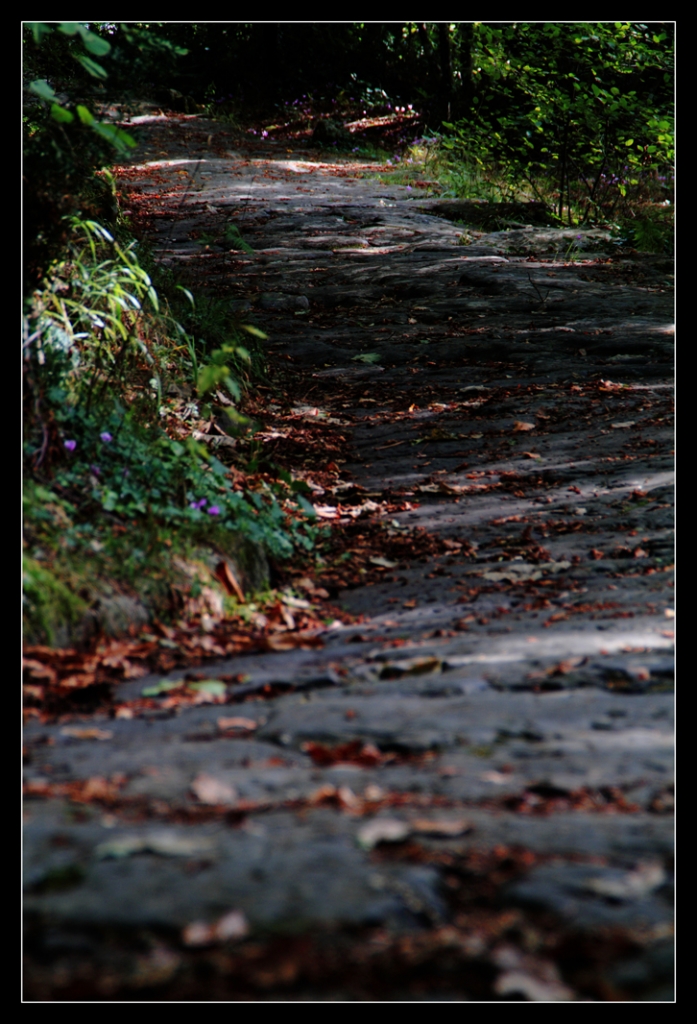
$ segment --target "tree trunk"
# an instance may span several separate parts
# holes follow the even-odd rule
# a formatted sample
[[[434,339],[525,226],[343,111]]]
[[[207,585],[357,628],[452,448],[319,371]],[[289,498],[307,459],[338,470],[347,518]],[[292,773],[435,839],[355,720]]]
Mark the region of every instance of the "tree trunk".
[[[454,113],[455,118],[466,116],[471,112],[474,94],[473,60],[474,28],[473,23],[459,23],[456,39],[456,62],[460,77],[453,101]]]
[[[439,95],[442,119],[449,121],[451,116],[452,86],[450,29],[449,23],[438,23],[438,52],[440,68],[440,84]]]

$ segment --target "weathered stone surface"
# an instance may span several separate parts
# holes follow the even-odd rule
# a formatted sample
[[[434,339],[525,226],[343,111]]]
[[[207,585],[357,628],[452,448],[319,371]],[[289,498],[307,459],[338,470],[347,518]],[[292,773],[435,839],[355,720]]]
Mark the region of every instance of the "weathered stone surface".
[[[381,518],[386,537],[421,527],[456,545],[440,556],[402,561],[371,586],[337,587],[331,597],[364,621],[324,633],[325,648],[234,657],[206,669],[211,676],[246,677],[227,686],[226,704],[176,709],[155,706],[105,724],[112,738],[93,742],[62,733],[63,723],[31,722],[26,729],[27,779],[34,794],[56,785],[55,796],[27,802],[25,882],[36,985],[49,996],[66,984],[43,974],[74,943],[63,977],[84,978],[112,942],[99,929],[117,927],[126,945],[147,929],[165,929],[170,979],[152,984],[163,998],[189,969],[181,929],[241,910],[250,924],[250,948],[277,934],[372,935],[430,942],[450,928],[458,979],[470,970],[492,999],[503,961],[500,945],[546,944],[551,949],[600,949],[573,998],[668,1000],[671,955],[673,600],[672,318],[671,265],[664,257],[623,257],[604,232],[556,230],[540,212],[494,211],[530,228],[478,221],[489,234],[466,233],[408,190],[352,175],[349,160],[333,165],[267,141],[237,157],[207,158],[201,194],[176,210],[177,229],[157,228],[152,245],[162,261],[194,275],[202,257],[187,232],[214,226],[206,204],[226,210],[255,252],[235,254],[235,275],[224,262],[205,261],[205,284],[228,288],[236,309],[262,308],[269,358],[288,356],[311,401],[341,420],[354,448],[344,473],[368,493],[402,508]],[[174,140],[155,122],[141,160],[154,159],[165,143],[191,162],[216,125],[191,121]],[[112,804],[70,803],[59,789],[91,780],[120,779]],[[258,552],[242,552],[233,538],[227,551],[248,589],[265,585],[267,569]],[[361,846],[360,826],[387,819],[403,823],[406,841]],[[434,966],[422,969],[431,998],[468,998],[463,981],[450,988]],[[370,998],[345,983],[303,982],[293,994]],[[461,834],[431,834],[413,823],[440,815],[468,821]],[[222,735],[217,718],[240,713],[255,725],[246,737]],[[218,809],[196,796],[201,775],[214,779],[228,801]],[[315,764],[312,744],[353,745],[335,764]],[[135,701],[153,678],[118,684],[115,701]],[[133,851],[120,859],[101,855],[112,837]],[[394,988],[409,993],[414,960]],[[258,998],[292,990],[272,980]],[[378,365],[359,365],[365,352],[378,355]],[[111,968],[119,992],[131,983]],[[480,217],[479,203],[460,219]],[[362,765],[350,756],[368,746]]]

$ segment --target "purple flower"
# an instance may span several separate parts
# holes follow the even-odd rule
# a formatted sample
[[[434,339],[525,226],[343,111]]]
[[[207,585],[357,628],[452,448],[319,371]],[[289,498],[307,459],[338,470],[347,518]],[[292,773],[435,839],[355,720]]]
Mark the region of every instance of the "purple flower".
[[[209,515],[219,515],[220,513],[220,508],[217,506],[213,505],[207,510]]]
[[[100,475],[101,471],[99,466],[95,465],[90,465],[90,470],[93,475],[98,476]]]
[[[74,440],[65,440],[64,443],[64,447],[69,451],[74,451],[78,443]]]
[[[407,188],[406,186],[407,190],[411,190],[412,188],[412,186],[407,186]]]
[[[202,509],[207,503],[207,499],[203,498],[196,502],[190,502],[190,508],[195,509]]]
[[[104,431],[100,435],[101,440],[105,443],[109,443],[113,440],[112,435],[108,432]]]

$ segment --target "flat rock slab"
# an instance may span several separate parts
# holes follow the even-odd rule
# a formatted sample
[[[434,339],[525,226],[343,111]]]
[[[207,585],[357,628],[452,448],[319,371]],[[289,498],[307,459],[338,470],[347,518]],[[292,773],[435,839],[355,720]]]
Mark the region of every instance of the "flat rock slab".
[[[353,449],[344,474],[366,494],[403,507],[381,518],[387,539],[423,528],[451,544],[443,555],[397,562],[370,586],[348,587],[337,570],[333,598],[363,621],[326,632],[323,649],[248,655],[207,667],[208,675],[245,676],[226,687],[225,705],[151,708],[134,717],[27,725],[25,859],[28,998],[201,998],[204,973],[207,999],[500,999],[511,990],[530,1000],[669,1000],[672,906],[673,593],[672,264],[666,257],[618,254],[607,232],[555,230],[543,211],[426,201],[403,186],[386,186],[349,158],[326,162],[308,150],[227,138],[220,125],[198,117],[158,118],[141,123],[142,145],[127,182],[147,216],[153,253],[196,289],[211,288],[264,328],[269,361],[292,363],[295,410],[315,408],[343,430]],[[117,699],[132,702],[154,678],[121,683]],[[245,729],[225,732],[218,719],[243,716]],[[275,967],[248,967],[268,955]]]

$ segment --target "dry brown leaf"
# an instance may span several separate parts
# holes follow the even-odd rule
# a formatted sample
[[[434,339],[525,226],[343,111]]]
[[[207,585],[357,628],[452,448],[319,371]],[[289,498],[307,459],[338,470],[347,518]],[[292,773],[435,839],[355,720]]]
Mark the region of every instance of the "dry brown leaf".
[[[389,818],[377,818],[367,823],[360,828],[357,834],[357,842],[364,850],[369,850],[381,842],[400,842],[407,838],[411,830],[410,824],[400,820]]]
[[[221,560],[217,565],[215,571],[215,576],[223,585],[229,594],[236,597],[242,603],[244,603],[244,594],[241,587],[229,565],[226,560]]]
[[[423,819],[419,818],[411,821],[411,827],[413,831],[425,834],[448,837],[449,836],[458,836],[472,829],[472,825],[467,819],[463,818],[437,820]]]
[[[257,722],[248,718],[240,717],[222,717],[217,720],[218,728],[223,731],[239,729],[249,731],[255,730],[258,726]]]
[[[237,801],[238,795],[234,787],[215,777],[206,773],[201,773],[192,781],[191,790],[198,800],[202,803],[210,805],[232,805]]]
[[[93,739],[100,740],[107,740],[113,738],[113,732],[106,730],[102,730],[98,728],[86,728],[69,726],[65,726],[60,731],[62,735],[76,739],[89,740]]]
[[[59,685],[63,688],[84,688],[91,685],[95,682],[96,676],[92,671],[88,673],[71,675],[61,679]]]
[[[202,947],[211,945],[217,942],[224,942],[233,939],[241,939],[249,933],[249,925],[243,911],[233,910],[226,914],[217,921],[211,924],[203,922],[192,922],[182,930],[182,940],[185,945],[191,947]]]
[[[28,671],[31,678],[37,680],[44,679],[50,685],[55,685],[57,681],[57,674],[53,668],[37,660],[24,658],[23,661],[23,669]]]

